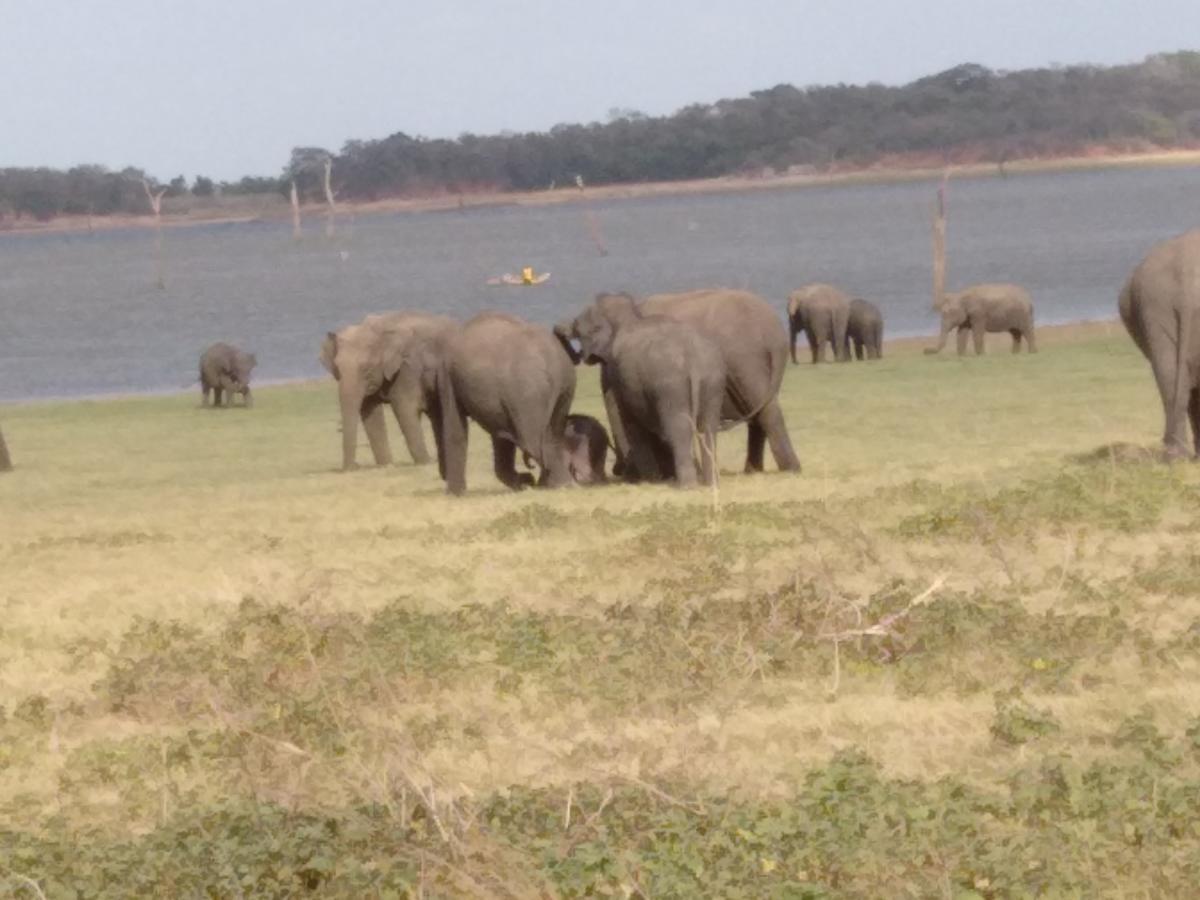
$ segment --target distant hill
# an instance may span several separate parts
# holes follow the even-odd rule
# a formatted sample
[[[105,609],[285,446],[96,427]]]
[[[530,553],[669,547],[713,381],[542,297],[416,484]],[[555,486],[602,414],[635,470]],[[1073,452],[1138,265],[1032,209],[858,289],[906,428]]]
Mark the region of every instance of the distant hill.
[[[398,133],[376,140],[351,140],[335,155],[321,148],[296,148],[281,177],[248,177],[219,187],[222,193],[273,192],[295,177],[302,194],[318,200],[324,158],[333,155],[333,177],[341,199],[364,200],[470,190],[514,191],[573,185],[577,175],[587,184],[687,180],[737,174],[845,169],[900,156],[937,161],[1001,161],[1037,156],[1067,156],[1098,148],[1120,153],[1200,145],[1200,51],[1153,55],[1139,64],[1108,67],[1078,66],[999,72],[969,62],[896,88],[879,84],[812,87],[777,86],[745,97],[691,105],[671,115],[655,117],[615,110],[607,123],[556,125],[550,131],[430,140]],[[63,212],[145,212],[140,170],[112,173],[97,167],[80,167],[67,172],[44,169],[0,169],[0,218],[27,215],[44,218]],[[176,191],[188,189],[175,178]]]

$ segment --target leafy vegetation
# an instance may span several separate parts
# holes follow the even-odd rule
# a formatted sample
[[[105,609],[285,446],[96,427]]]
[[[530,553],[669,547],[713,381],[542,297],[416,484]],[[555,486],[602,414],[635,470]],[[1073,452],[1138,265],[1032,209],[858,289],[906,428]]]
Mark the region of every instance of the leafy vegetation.
[[[323,202],[323,161],[332,157],[335,188],[343,199],[373,200],[385,197],[471,190],[538,190],[553,186],[574,189],[577,175],[587,184],[701,179],[740,173],[819,171],[870,164],[887,157],[917,155],[941,161],[1003,162],[1020,158],[1068,155],[1100,146],[1120,152],[1194,146],[1200,139],[1200,52],[1153,55],[1139,64],[1110,67],[1082,66],[1002,72],[967,63],[896,88],[882,85],[804,87],[782,84],[744,97],[694,104],[664,117],[615,109],[606,123],[559,124],[547,132],[429,139],[398,132],[380,139],[350,140],[336,153],[317,147],[294,148],[281,177],[247,177],[220,186],[223,194],[277,194],[294,179],[303,197]],[[139,169],[111,172],[96,166],[80,166],[66,172],[44,169],[0,169],[0,221],[9,216],[45,218],[60,214],[144,213],[147,209]],[[212,181],[199,176],[191,191],[199,198],[213,193]],[[185,187],[172,181],[176,194]]]
[[[1126,340],[1093,325],[1067,339],[1047,328],[1037,356],[929,359],[900,344],[880,363],[789,369],[781,400],[807,469],[802,476],[739,476],[744,436],[721,435],[722,482],[716,493],[639,485],[514,494],[494,487],[488,442],[473,439],[467,496],[448,500],[430,468],[335,472],[340,446],[328,384],[262,388],[254,410],[200,410],[193,395],[11,407],[3,415],[18,467],[0,481],[0,890],[21,897],[540,897],[1189,896],[1200,873],[1200,565],[1195,554],[1200,470],[1117,448],[1150,446],[1160,425],[1145,364]],[[877,440],[844,428],[844,396],[856,396]],[[576,404],[601,413],[595,372],[583,369]],[[1021,407],[980,410],[976,399],[1018,389]]]

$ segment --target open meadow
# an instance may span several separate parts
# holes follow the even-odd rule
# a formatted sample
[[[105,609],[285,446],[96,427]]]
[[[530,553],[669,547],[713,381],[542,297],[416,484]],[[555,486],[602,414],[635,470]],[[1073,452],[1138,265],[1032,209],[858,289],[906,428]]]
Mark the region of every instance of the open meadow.
[[[922,357],[918,342],[893,342],[882,362],[789,366],[781,400],[804,473],[743,476],[744,428],[721,435],[719,490],[620,485],[509,493],[491,475],[490,443],[473,425],[467,496],[448,498],[434,468],[403,465],[342,474],[334,382],[261,388],[254,410],[201,410],[197,393],[0,407],[16,470],[0,477],[0,892],[58,897],[836,897],[1187,896],[1200,878],[1200,467],[1155,461],[1163,418],[1149,369],[1118,323],[1041,330],[1038,354],[1013,356],[995,335],[984,358]],[[575,409],[603,417],[595,369],[580,368]],[[392,421],[396,458],[407,459]]]

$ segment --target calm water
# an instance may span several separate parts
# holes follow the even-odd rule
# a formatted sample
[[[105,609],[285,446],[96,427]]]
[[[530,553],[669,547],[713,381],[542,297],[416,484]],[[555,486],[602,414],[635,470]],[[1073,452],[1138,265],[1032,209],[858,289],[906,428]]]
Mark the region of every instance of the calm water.
[[[164,234],[166,290],[157,289],[152,232],[138,230],[82,235],[9,236],[0,239],[0,400],[177,389],[194,377],[197,355],[212,340],[229,340],[258,353],[256,381],[322,375],[316,356],[322,335],[373,311],[414,307],[465,317],[483,309],[502,309],[548,324],[578,308],[598,290],[663,291],[722,285],[754,289],[782,309],[788,291],[808,281],[831,281],[882,306],[890,336],[936,332],[930,305],[929,218],[934,187],[929,183],[829,188],[620,201],[591,207],[611,255],[599,257],[582,207],[488,209],[345,219],[334,242],[325,241],[314,218],[302,243],[292,242],[289,223],[220,225],[168,230]],[[1149,171],[1099,172],[956,181],[950,186],[949,287],[991,280],[1017,281],[1031,289],[1040,324],[1113,316],[1120,283],[1151,244],[1200,222],[1200,168]],[[487,287],[486,279],[526,264],[554,273],[549,284],[533,289]]]

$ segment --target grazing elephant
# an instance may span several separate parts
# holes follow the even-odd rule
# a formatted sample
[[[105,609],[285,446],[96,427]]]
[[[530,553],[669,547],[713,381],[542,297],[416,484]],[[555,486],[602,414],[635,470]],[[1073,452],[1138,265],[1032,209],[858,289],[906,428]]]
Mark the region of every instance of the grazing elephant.
[[[574,332],[579,341],[581,359],[590,364],[604,364],[609,370],[609,379],[629,445],[628,457],[638,477],[670,477],[682,488],[697,484],[697,465],[694,454],[695,438],[700,437],[699,478],[707,485],[715,482],[715,443],[725,399],[725,364],[718,345],[695,326],[659,315],[646,315],[633,304],[610,296],[583,312],[574,322]]]
[[[442,412],[442,468],[449,492],[458,495],[466,491],[467,418],[473,419],[492,436],[495,475],[507,486],[517,490],[533,482],[528,472],[519,476],[515,469],[516,449],[520,449],[541,467],[540,485],[557,488],[572,483],[563,442],[567,416],[573,399],[576,381],[574,367],[548,330],[501,313],[482,313],[447,333],[437,381]]]
[[[1165,424],[1163,441],[1168,458],[1185,457],[1200,451],[1200,330],[1195,322],[1200,310],[1200,228],[1156,245],[1133,271],[1119,297],[1119,314],[1132,339],[1150,363],[1164,409]],[[1187,431],[1189,420],[1192,429],[1193,445],[1188,446]]]
[[[858,297],[850,302],[845,354],[849,358],[850,343],[853,343],[855,357],[859,360],[864,360],[864,348],[867,359],[882,359],[883,315],[876,305]]]
[[[245,407],[253,406],[249,383],[250,375],[257,362],[256,357],[226,343],[220,342],[212,345],[204,351],[199,360],[199,367],[202,396],[202,405],[210,406],[210,391],[216,408],[222,406],[222,392],[227,393],[226,405],[232,406],[234,395],[241,393]]]
[[[973,335],[976,354],[984,354],[985,332],[1009,332],[1013,337],[1012,353],[1019,352],[1021,338],[1025,339],[1028,353],[1036,352],[1033,320],[1034,316],[1032,300],[1026,290],[1014,284],[979,284],[955,293],[946,293],[938,307],[941,317],[941,331],[936,348],[926,348],[925,354],[937,354],[944,348],[950,331],[957,328],[957,351],[960,356],[965,354],[968,334]]]
[[[826,284],[811,284],[792,292],[789,296],[787,308],[790,325],[790,343],[792,362],[798,363],[795,342],[800,331],[804,331],[808,340],[814,364],[825,361],[825,348],[827,344],[832,346],[836,360],[845,361],[849,359],[846,341],[851,302],[850,297],[836,287]]]
[[[420,422],[422,412],[430,418],[436,441],[441,438],[441,410],[437,396],[437,377],[441,339],[457,324],[448,317],[416,312],[397,312],[367,316],[362,322],[327,334],[320,352],[321,363],[337,379],[342,423],[343,470],[356,469],[357,427],[360,417],[377,466],[391,465],[392,459],[385,421],[384,404],[390,404],[415,465],[429,464],[430,460]]]
[[[8,449],[2,431],[0,431],[0,472],[12,471],[12,464]]]
[[[725,397],[721,415],[724,421],[747,421],[749,429],[745,472],[762,472],[765,445],[769,442],[773,456],[780,470],[800,472],[801,466],[790,439],[778,399],[787,359],[787,334],[774,310],[761,298],[749,292],[726,289],[709,289],[683,293],[651,295],[639,304],[627,294],[600,294],[588,309],[631,307],[647,315],[659,315],[692,325],[715,343],[721,353],[726,370]],[[601,366],[601,382],[616,454],[614,470],[636,478],[638,473],[626,472],[629,443],[620,418],[607,364]],[[556,324],[554,331],[576,364],[582,359],[571,343],[576,337],[576,319]]]

